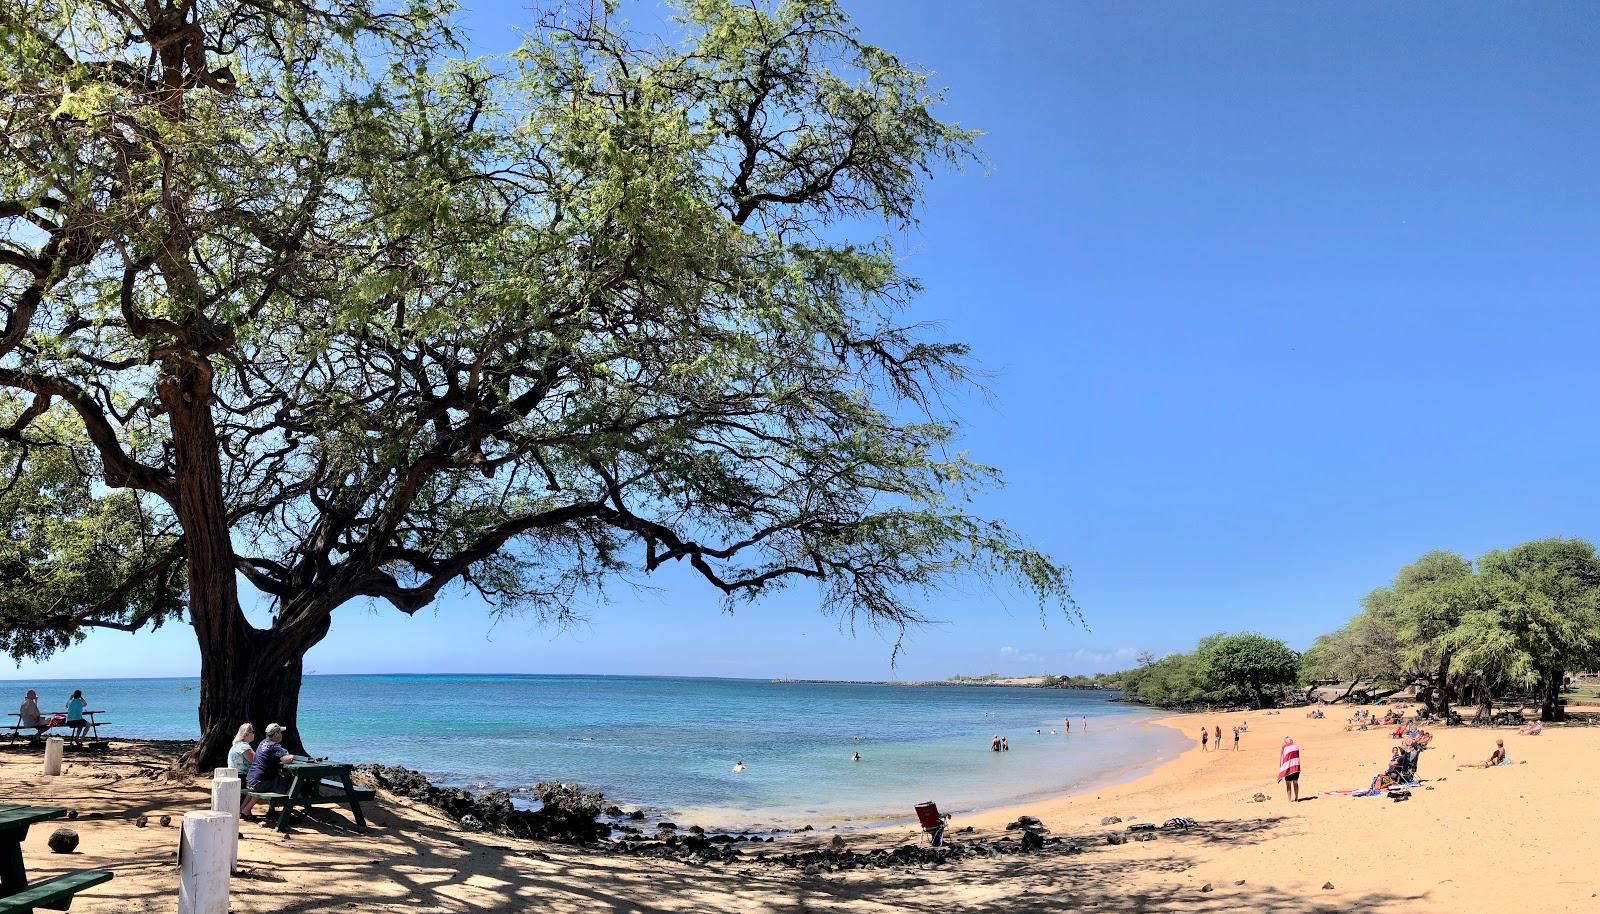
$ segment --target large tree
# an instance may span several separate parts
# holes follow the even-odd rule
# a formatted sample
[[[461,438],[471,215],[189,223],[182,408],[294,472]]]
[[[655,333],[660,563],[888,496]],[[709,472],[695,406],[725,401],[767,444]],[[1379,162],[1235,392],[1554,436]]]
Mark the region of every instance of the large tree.
[[[238,722],[294,724],[303,658],[351,601],[376,601],[413,614],[450,587],[470,588],[502,610],[565,619],[575,595],[629,569],[684,563],[731,602],[810,579],[828,611],[900,628],[919,620],[917,597],[950,574],[1000,573],[1069,608],[1064,571],[1000,524],[970,515],[965,500],[995,474],[949,449],[953,425],[940,408],[940,390],[964,379],[964,348],[931,340],[899,316],[918,286],[899,269],[889,238],[912,221],[930,170],[971,156],[972,134],[938,119],[926,75],[860,38],[831,0],[684,0],[679,44],[643,43],[611,26],[610,12],[542,19],[517,55],[484,63],[461,55],[434,0],[11,0],[0,7],[0,443],[13,494],[0,503],[26,587],[4,582],[0,642],[16,656],[43,656],[98,626],[134,630],[182,617],[201,646],[200,743],[188,761],[202,770],[219,760]]]
[[[1559,695],[1568,672],[1590,668],[1600,661],[1600,559],[1593,545],[1580,539],[1545,539],[1487,553],[1478,562],[1490,598],[1488,610],[1472,615],[1461,639],[1478,663],[1505,669],[1508,677],[1534,687],[1540,697],[1542,720],[1558,719]]]
[[[1300,676],[1300,655],[1288,647],[1284,642],[1255,633],[1245,633],[1212,636],[1202,640],[1197,650],[1199,660],[1220,693],[1233,697],[1249,698],[1259,708],[1269,707],[1284,689],[1295,684]]]

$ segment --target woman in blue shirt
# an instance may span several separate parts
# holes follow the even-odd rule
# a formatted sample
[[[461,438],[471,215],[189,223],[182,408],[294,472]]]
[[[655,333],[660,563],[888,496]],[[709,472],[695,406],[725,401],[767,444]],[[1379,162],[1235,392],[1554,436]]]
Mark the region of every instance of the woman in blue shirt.
[[[81,746],[88,733],[89,724],[85,718],[86,701],[81,690],[74,690],[67,704],[66,724],[71,730],[71,735],[76,744]]]

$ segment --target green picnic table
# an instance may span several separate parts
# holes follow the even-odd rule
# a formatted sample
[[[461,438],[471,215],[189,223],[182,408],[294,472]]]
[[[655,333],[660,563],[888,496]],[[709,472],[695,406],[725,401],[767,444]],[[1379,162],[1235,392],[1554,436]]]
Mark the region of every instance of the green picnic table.
[[[29,885],[22,853],[22,844],[32,824],[65,817],[67,810],[63,808],[0,804],[0,914],[30,914],[37,908],[67,911],[74,896],[84,889],[109,881],[114,876],[110,871],[90,870],[71,872]]]
[[[245,790],[244,794],[269,802],[267,816],[281,806],[277,827],[279,831],[286,832],[294,807],[309,807],[319,805],[348,805],[358,826],[365,827],[366,821],[360,806],[361,802],[374,800],[377,793],[373,790],[355,787],[351,777],[352,765],[319,761],[285,763],[282,770],[291,777],[287,792]]]

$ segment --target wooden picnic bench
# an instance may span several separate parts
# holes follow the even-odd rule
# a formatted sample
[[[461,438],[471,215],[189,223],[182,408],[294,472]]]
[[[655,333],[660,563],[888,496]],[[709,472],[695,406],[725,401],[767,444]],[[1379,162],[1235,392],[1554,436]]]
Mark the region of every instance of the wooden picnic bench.
[[[0,725],[0,729],[5,729],[12,738],[20,738],[24,735],[23,731],[37,731],[39,726],[22,724],[20,712],[11,712],[10,717],[17,719],[9,725]],[[101,740],[98,727],[102,725],[111,725],[111,721],[98,721],[97,715],[106,712],[85,710],[84,713],[86,722],[90,725],[93,740],[97,742]],[[46,733],[53,729],[66,729],[64,712],[41,713],[41,719],[52,720],[58,717],[62,719],[63,723],[52,723],[43,727]]]
[[[365,827],[366,823],[360,804],[376,800],[376,790],[355,787],[351,777],[352,765],[319,761],[291,762],[282,767],[291,778],[287,792],[244,790],[244,794],[268,803],[268,816],[281,807],[276,830],[287,833],[289,820],[296,806],[307,807],[322,805],[348,805],[358,826]]]
[[[37,908],[52,910],[67,910],[75,896],[85,889],[112,880],[113,873],[102,870],[86,870],[71,872],[42,880],[30,885],[27,878],[21,846],[30,826],[36,823],[64,817],[67,811],[63,808],[0,804],[0,914],[31,914]]]

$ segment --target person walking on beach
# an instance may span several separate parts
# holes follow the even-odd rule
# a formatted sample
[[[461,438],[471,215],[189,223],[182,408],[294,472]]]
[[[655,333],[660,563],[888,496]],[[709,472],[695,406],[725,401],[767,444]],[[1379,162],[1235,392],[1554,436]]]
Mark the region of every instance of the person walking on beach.
[[[1209,732],[1203,725],[1201,732],[1202,751],[1208,751],[1209,745]]]
[[[1214,734],[1216,749],[1221,752],[1222,742],[1222,737],[1220,725],[1216,725]]]
[[[1233,743],[1234,751],[1239,751],[1240,733],[1240,728],[1236,726],[1233,729]]]
[[[1298,786],[1301,770],[1300,755],[1298,747],[1291,737],[1285,737],[1281,750],[1278,780],[1285,784],[1286,792],[1286,798],[1293,802],[1299,802],[1299,790]]]

